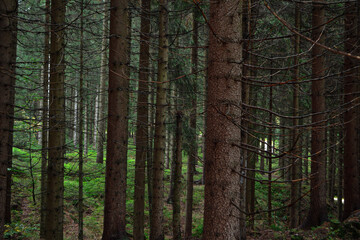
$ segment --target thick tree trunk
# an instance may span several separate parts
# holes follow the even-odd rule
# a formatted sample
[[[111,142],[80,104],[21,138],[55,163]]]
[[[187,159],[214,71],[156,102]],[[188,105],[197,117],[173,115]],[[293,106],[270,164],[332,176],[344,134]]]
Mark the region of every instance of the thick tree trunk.
[[[150,35],[149,37],[150,29],[150,16],[151,0],[142,0],[141,4],[141,24],[140,47],[139,72],[139,78],[140,80],[138,90],[137,117],[136,140],[136,149],[135,172],[134,208],[134,226],[133,231],[134,239],[144,239],[144,215],[145,183],[145,170],[148,151],[148,142],[149,122],[148,115],[149,81],[148,83],[149,75],[149,61]]]
[[[177,111],[176,118],[176,137],[175,142],[176,146],[174,166],[174,189],[172,202],[173,208],[173,240],[182,240],[181,227],[181,209],[180,205],[181,191],[182,167],[182,113]]]
[[[344,103],[348,110],[344,114],[344,125],[345,129],[344,142],[344,198],[344,208],[343,219],[347,218],[351,213],[351,212],[360,208],[359,176],[358,169],[358,154],[357,143],[358,139],[356,130],[358,106],[356,105],[360,102],[356,99],[357,96],[356,89],[359,82],[358,67],[359,61],[345,56],[344,69]],[[345,51],[351,53],[358,52],[356,45],[358,41],[357,30],[356,26],[357,22],[357,15],[356,3],[351,3],[347,2],[345,5]]]
[[[102,164],[103,162],[104,148],[106,124],[106,100],[107,90],[106,86],[107,74],[106,67],[107,69],[107,48],[108,26],[108,16],[109,18],[108,0],[104,0],[104,17],[103,22],[102,45],[101,62],[100,75],[99,102],[98,111],[99,111],[97,140],[96,144],[97,150],[97,154],[96,163]]]
[[[126,223],[125,219],[126,213],[126,195],[127,163],[128,124],[129,81],[129,33],[128,0],[111,0],[110,25],[109,65],[109,86],[108,109],[107,152],[106,165],[105,196],[103,240],[118,239],[127,239],[126,232]]]
[[[150,220],[150,240],[159,240],[164,239],[163,216],[164,199],[163,182],[164,167],[165,147],[165,139],[166,129],[165,125],[166,113],[166,93],[168,74],[168,51],[167,28],[168,19],[167,10],[167,0],[159,0],[159,32],[158,77],[156,101],[155,130],[154,148],[153,167],[153,183],[152,214]]]
[[[63,239],[63,203],[64,181],[64,166],[65,144],[65,93],[64,89],[65,71],[65,60],[64,55],[65,51],[65,32],[64,28],[65,24],[65,18],[66,2],[59,0],[55,0],[51,2],[51,36],[50,59],[50,76],[49,119],[49,142],[47,182],[47,204],[48,214],[46,220],[46,239],[57,240]]]
[[[41,158],[41,185],[40,222],[40,238],[44,239],[46,235],[45,229],[46,221],[46,201],[47,189],[46,191],[47,183],[47,170],[48,148],[48,102],[49,98],[48,94],[49,82],[49,49],[50,19],[50,0],[46,0],[45,15],[45,29],[44,46],[43,81],[43,98],[42,121],[42,141]]]
[[[206,112],[206,120],[205,185],[204,230],[203,239],[236,239],[243,235],[241,231],[241,222],[239,209],[240,205],[240,165],[241,149],[239,148],[241,135],[239,127],[234,122],[241,125],[241,112],[238,104],[241,97],[242,55],[242,1],[238,0],[232,0],[230,1],[214,1],[210,2],[210,22],[211,30],[209,44],[209,59]]]
[[[13,0],[5,0],[0,2],[0,73],[1,82],[0,89],[0,239],[3,239],[4,226],[5,222],[11,221],[10,211],[11,189],[11,172],[7,169],[12,166],[12,136],[14,108],[15,84],[15,72],[17,36],[17,23],[16,19],[17,13],[17,1]]]
[[[325,162],[326,158],[325,153],[325,126],[324,122],[325,118],[325,98],[324,94],[325,88],[324,84],[325,66],[324,49],[317,45],[314,45],[312,52],[312,81],[312,115],[311,146],[312,161],[311,162],[311,179],[310,210],[306,220],[303,225],[304,228],[308,228],[321,225],[327,218],[326,192],[326,188],[325,184],[326,180],[326,170]],[[325,21],[324,0],[313,2],[312,23],[313,28],[312,33],[312,39],[322,44],[324,43],[324,27]]]

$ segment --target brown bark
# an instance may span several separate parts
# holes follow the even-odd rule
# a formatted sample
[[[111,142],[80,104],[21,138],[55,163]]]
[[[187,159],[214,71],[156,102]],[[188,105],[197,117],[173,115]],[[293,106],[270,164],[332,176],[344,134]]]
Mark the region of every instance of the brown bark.
[[[310,209],[307,218],[303,225],[304,228],[308,228],[321,225],[327,218],[326,192],[326,188],[325,184],[326,180],[326,169],[325,163],[326,159],[325,152],[325,126],[324,122],[325,118],[325,95],[324,97],[325,85],[324,76],[325,72],[324,49],[318,45],[314,45],[312,52],[312,94],[312,123],[313,125],[311,131],[311,152],[312,156],[311,167],[311,178]],[[313,3],[312,18],[312,27],[313,25],[312,36],[313,40],[323,44],[325,40],[324,34],[325,14],[323,3],[327,1],[321,0]]]
[[[11,221],[10,210],[11,188],[11,172],[7,169],[12,166],[12,136],[13,122],[14,106],[15,84],[16,43],[16,29],[17,23],[16,19],[17,13],[17,1],[11,0],[5,0],[0,2],[0,73],[1,82],[0,89],[0,166],[0,240],[3,236],[5,222]]]
[[[180,204],[181,192],[182,167],[182,113],[177,111],[176,118],[176,137],[175,142],[176,146],[174,166],[174,189],[172,201],[173,211],[173,240],[182,240],[181,229],[181,214],[180,216],[181,210]]]
[[[104,0],[104,16],[103,23],[102,44],[101,63],[100,74],[99,101],[98,111],[99,111],[98,125],[98,129],[96,141],[96,145],[97,153],[96,162],[102,165],[103,161],[104,149],[104,145],[106,134],[105,129],[106,131],[106,95],[107,91],[106,87],[107,73],[106,69],[107,65],[106,66],[107,58],[107,48],[108,26],[108,21],[109,13],[108,4],[108,0]]]
[[[126,232],[126,223],[125,219],[126,213],[126,189],[127,159],[128,127],[129,78],[129,33],[128,0],[111,0],[110,13],[110,33],[109,56],[109,84],[108,107],[107,151],[106,162],[105,197],[103,240],[118,239],[127,239]]]
[[[242,235],[240,223],[241,223],[239,208],[241,204],[240,201],[240,163],[241,151],[239,147],[241,134],[239,127],[235,125],[241,123],[241,112],[238,105],[241,95],[242,63],[242,39],[242,1],[238,0],[231,1],[214,1],[210,2],[210,23],[211,29],[209,43],[209,55],[208,78],[206,108],[206,138],[205,143],[206,147],[205,154],[205,196],[204,219],[204,230],[203,239],[236,239]]]
[[[142,0],[141,13],[141,24],[140,47],[139,72],[139,79],[140,79],[138,91],[137,119],[136,138],[136,149],[135,172],[134,208],[134,227],[133,231],[134,239],[144,239],[144,210],[145,188],[145,168],[148,151],[148,135],[149,129],[148,110],[149,85],[148,81],[149,75],[149,51],[150,35],[149,37],[150,29],[150,14],[151,0]]]
[[[65,24],[65,12],[66,6],[64,1],[60,0],[51,1],[51,34],[50,57],[50,80],[49,113],[49,142],[47,182],[47,204],[46,233],[46,239],[58,240],[63,239],[63,203],[64,181],[64,165],[65,143],[65,93],[64,89],[65,71],[65,61],[64,57],[65,49],[65,32],[64,28]]]
[[[42,132],[41,167],[41,190],[40,225],[40,237],[41,239],[45,238],[46,234],[45,230],[46,220],[46,198],[47,192],[46,188],[47,178],[46,174],[47,174],[48,147],[48,102],[49,98],[48,94],[49,82],[48,76],[49,72],[48,66],[49,62],[49,48],[50,20],[50,0],[46,0],[45,15],[45,26],[44,49],[43,77],[43,98],[42,121]]]
[[[164,239],[163,218],[164,197],[163,186],[164,163],[165,151],[165,138],[166,130],[165,126],[166,114],[166,93],[168,74],[168,51],[167,28],[168,19],[167,12],[167,0],[159,0],[159,34],[158,77],[156,103],[155,128],[154,150],[153,165],[153,183],[152,214],[150,220],[150,240],[159,240]]]
[[[293,120],[292,143],[294,149],[292,153],[292,161],[291,174],[292,178],[291,187],[291,202],[292,204],[290,210],[290,227],[295,228],[299,225],[299,221],[300,203],[298,200],[300,199],[300,186],[301,182],[299,181],[300,177],[301,165],[301,147],[299,143],[299,131],[298,127],[299,123],[299,117],[298,119],[300,109],[299,108],[299,78],[300,74],[298,64],[299,64],[300,42],[300,36],[295,34],[294,59],[294,78],[295,82],[293,94],[293,116],[295,117]],[[295,26],[297,31],[300,31],[301,18],[300,11],[300,7],[299,3],[295,3]]]
[[[344,103],[348,109],[344,114],[344,126],[345,130],[344,139],[344,207],[343,219],[347,218],[353,211],[360,208],[359,176],[358,169],[357,133],[356,131],[358,106],[356,106],[359,102],[356,98],[356,89],[359,82],[359,77],[357,68],[359,61],[345,56],[344,63]],[[356,45],[358,41],[357,30],[356,26],[357,22],[357,14],[356,3],[351,3],[347,2],[345,5],[345,41],[344,45],[345,51],[351,53],[358,52]]]
[[[197,142],[197,123],[196,125],[197,117],[197,84],[198,76],[197,72],[198,66],[198,32],[199,34],[198,23],[199,11],[196,5],[193,8],[193,32],[192,37],[193,41],[192,56],[192,67],[191,71],[193,75],[193,85],[192,106],[192,110],[190,114],[190,118],[191,142],[187,168],[187,181],[186,210],[185,235],[185,239],[189,239],[192,235],[192,222],[193,200],[193,180],[195,168],[195,164],[197,156],[198,147]]]

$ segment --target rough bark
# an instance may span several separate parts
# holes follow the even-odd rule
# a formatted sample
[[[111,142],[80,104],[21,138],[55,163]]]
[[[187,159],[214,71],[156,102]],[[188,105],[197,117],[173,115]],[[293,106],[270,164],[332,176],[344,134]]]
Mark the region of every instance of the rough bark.
[[[358,109],[358,103],[356,89],[359,82],[358,67],[359,61],[345,56],[344,63],[344,103],[347,109],[344,114],[344,131],[345,129],[344,140],[344,208],[343,219],[347,218],[353,211],[360,208],[359,176],[358,170],[357,131],[356,133],[357,125],[357,121],[356,121]],[[345,51],[350,53],[357,52],[357,43],[358,41],[356,23],[357,25],[357,14],[356,3],[347,2],[345,5],[345,41],[344,45]]]
[[[163,186],[164,163],[165,151],[165,138],[166,130],[165,126],[166,112],[166,93],[168,74],[168,51],[167,28],[168,19],[167,10],[167,0],[159,0],[159,33],[158,66],[158,77],[156,101],[155,130],[153,166],[153,186],[152,195],[153,193],[152,202],[152,214],[150,220],[150,240],[159,240],[164,239],[163,218],[164,197]]]
[[[108,107],[107,151],[106,162],[105,197],[103,240],[118,239],[127,239],[126,232],[126,223],[125,219],[126,213],[126,192],[127,158],[128,128],[128,113],[129,91],[129,33],[128,0],[111,0],[110,13],[110,34],[109,57],[109,84]]]
[[[17,13],[17,1],[13,0],[5,0],[0,2],[0,77],[1,81],[0,88],[0,240],[3,236],[5,221],[9,222],[11,216],[9,215],[10,211],[11,187],[11,172],[7,169],[12,166],[12,136],[13,120],[14,106],[15,84],[16,43],[16,29],[17,23],[16,19]]]
[[[51,33],[50,56],[50,84],[49,107],[49,143],[47,181],[47,204],[48,214],[46,220],[46,239],[58,240],[63,239],[63,203],[64,181],[64,165],[65,143],[65,93],[64,89],[65,71],[65,61],[64,57],[65,49],[65,28],[65,15],[66,3],[61,0],[55,0],[51,2]]]
[[[325,118],[325,98],[324,94],[325,88],[324,83],[325,67],[324,50],[320,46],[315,45],[312,50],[312,78],[313,80],[311,89],[312,93],[311,102],[312,100],[312,123],[313,125],[311,131],[311,153],[312,157],[311,166],[311,179],[310,208],[307,218],[303,225],[304,228],[308,228],[321,225],[327,218],[326,191],[325,183],[326,181],[325,150],[325,126],[324,122]],[[313,3],[312,18],[312,27],[313,25],[312,36],[313,40],[323,44],[325,40],[324,34],[325,14],[323,3],[327,1],[321,0]]]
[[[149,128],[148,111],[149,85],[148,81],[149,77],[149,51],[150,35],[149,37],[150,29],[150,14],[151,0],[142,0],[141,5],[141,24],[140,47],[139,72],[139,78],[140,80],[138,90],[137,117],[136,140],[135,176],[134,205],[134,226],[133,231],[134,239],[144,239],[144,211],[145,189],[145,168],[148,151],[148,136]]]
[[[210,2],[210,23],[211,29],[209,43],[209,59],[207,92],[206,109],[206,121],[205,180],[204,234],[202,239],[238,239],[242,235],[240,221],[241,223],[239,208],[240,204],[240,166],[239,162],[241,155],[240,146],[240,127],[235,125],[241,123],[241,112],[238,105],[241,95],[242,63],[242,43],[242,1],[238,0],[232,0],[230,1],[214,1]]]
[[[176,146],[174,166],[174,189],[172,202],[173,210],[173,240],[182,240],[181,227],[181,207],[180,203],[181,193],[182,166],[182,113],[177,111],[176,118],[176,125],[175,142]]]

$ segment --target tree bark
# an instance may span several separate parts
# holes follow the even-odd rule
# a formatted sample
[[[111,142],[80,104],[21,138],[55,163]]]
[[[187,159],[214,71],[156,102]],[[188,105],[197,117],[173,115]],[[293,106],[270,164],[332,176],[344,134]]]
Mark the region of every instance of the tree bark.
[[[198,27],[198,18],[200,13],[196,5],[193,8],[193,32],[192,37],[193,41],[192,56],[192,61],[191,59],[192,66],[191,73],[192,71],[193,80],[192,85],[193,83],[192,108],[190,115],[190,121],[191,141],[190,150],[188,158],[187,173],[186,206],[185,229],[185,239],[191,238],[192,234],[192,222],[193,200],[193,181],[195,166],[196,159],[198,155],[197,154],[198,149],[197,140],[197,85],[198,73],[197,75],[198,67],[198,35],[199,31]]]
[[[311,152],[312,156],[311,167],[311,178],[310,209],[307,218],[303,225],[304,228],[308,228],[320,225],[329,218],[327,216],[326,193],[326,189],[325,185],[326,179],[326,169],[325,163],[326,159],[325,152],[325,126],[324,122],[325,118],[325,98],[324,94],[325,90],[325,85],[324,74],[325,68],[324,49],[317,45],[314,45],[312,52],[312,94],[312,123],[313,125],[311,131]],[[325,40],[324,33],[325,16],[324,5],[322,4],[327,1],[321,0],[313,3],[312,18],[312,27],[313,25],[312,36],[313,40],[323,44]]]
[[[11,221],[10,211],[11,189],[11,170],[7,170],[12,167],[12,136],[14,120],[13,116],[14,114],[15,79],[16,50],[17,42],[17,23],[16,19],[17,13],[17,1],[13,0],[5,0],[0,2],[0,66],[0,77],[1,81],[0,90],[0,239],[3,239],[4,226],[5,222]]]
[[[110,13],[110,34],[109,57],[109,85],[108,108],[107,150],[106,163],[105,196],[103,240],[118,239],[127,239],[125,218],[126,214],[126,195],[127,163],[128,124],[129,81],[129,31],[130,27],[128,13],[128,0],[111,0]]]
[[[65,93],[64,89],[65,75],[65,60],[64,56],[65,50],[65,32],[64,28],[65,24],[65,20],[66,2],[59,0],[55,0],[51,2],[51,34],[50,57],[50,76],[49,119],[49,142],[47,182],[47,202],[48,214],[46,220],[46,239],[57,240],[63,239],[63,204],[64,182],[64,166],[65,144]]]
[[[142,0],[141,5],[141,24],[140,47],[139,72],[139,79],[140,79],[138,91],[136,140],[136,148],[135,171],[134,209],[134,226],[133,231],[134,239],[144,239],[144,215],[145,183],[145,174],[146,160],[148,156],[148,138],[149,126],[148,111],[149,85],[148,81],[149,77],[149,70],[150,26],[150,20],[151,0]]]
[[[241,117],[239,102],[241,98],[242,56],[242,5],[243,1],[237,0],[229,1],[214,1],[210,2],[210,22],[211,30],[209,44],[209,58],[206,113],[206,118],[205,183],[204,231],[203,239],[236,239],[243,234],[241,231],[241,222],[239,209],[240,205],[240,164],[241,151],[239,147],[241,135],[239,126]]]
[[[173,208],[173,240],[182,240],[181,227],[181,209],[180,205],[181,191],[182,167],[182,113],[177,111],[176,118],[176,137],[175,142],[176,146],[174,166],[174,189],[172,202]]]
[[[359,61],[345,56],[344,63],[344,103],[347,108],[344,114],[344,126],[345,130],[344,139],[344,198],[344,208],[343,219],[347,218],[353,211],[360,208],[359,176],[358,169],[358,158],[357,141],[358,141],[356,129],[357,129],[357,121],[356,121],[358,109],[357,105],[359,102],[356,98],[357,96],[356,89],[359,82],[359,76],[357,66],[358,68]],[[351,53],[358,52],[357,45],[358,40],[356,23],[357,25],[357,12],[356,3],[345,2],[345,41],[344,45],[345,51]]]
[[[156,101],[155,130],[154,148],[153,167],[153,183],[152,214],[150,220],[150,240],[159,240],[164,239],[163,216],[164,198],[163,183],[165,148],[165,138],[166,130],[165,126],[166,112],[166,93],[168,74],[168,51],[167,28],[168,19],[167,8],[167,0],[159,0],[159,32],[158,77]]]

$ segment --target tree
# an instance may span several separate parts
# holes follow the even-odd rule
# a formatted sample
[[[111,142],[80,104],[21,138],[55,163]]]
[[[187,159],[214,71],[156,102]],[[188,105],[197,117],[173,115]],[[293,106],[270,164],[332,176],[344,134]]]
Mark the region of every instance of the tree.
[[[204,218],[204,239],[235,239],[242,235],[239,216],[240,196],[240,166],[239,162],[241,152],[239,146],[241,136],[239,127],[241,115],[239,104],[241,97],[242,59],[242,0],[232,0],[230,1],[214,1],[210,2],[210,18],[209,23],[210,29],[208,79],[206,107],[206,136],[205,143],[206,147],[205,154],[205,195]]]
[[[357,123],[358,103],[356,90],[359,83],[359,75],[357,67],[360,61],[349,57],[345,57],[344,62],[344,103],[347,109],[344,114],[344,123],[345,127],[344,140],[344,199],[344,208],[343,219],[347,218],[354,210],[360,209],[359,175],[358,170],[358,162],[359,150],[357,149],[358,143],[357,145],[358,138],[356,128],[357,130]],[[344,47],[346,52],[353,53],[359,53],[358,48],[358,40],[357,29],[358,19],[356,3],[352,2],[345,2],[345,40]]]
[[[42,132],[41,167],[41,196],[40,227],[40,238],[46,238],[46,214],[47,210],[46,203],[47,189],[46,191],[47,184],[47,180],[46,173],[47,175],[48,147],[48,116],[49,86],[49,65],[49,51],[50,17],[50,0],[46,0],[45,11],[45,25],[44,50],[44,54],[43,77],[43,87],[42,126]]]
[[[194,94],[192,97],[192,106],[193,106],[190,117],[191,141],[190,150],[188,159],[187,172],[187,178],[186,213],[185,234],[185,238],[190,238],[192,235],[192,223],[193,201],[193,178],[195,170],[195,164],[197,157],[198,146],[197,141],[197,99],[198,61],[198,35],[199,29],[198,18],[200,13],[196,4],[193,8],[193,32],[192,37],[193,41],[192,56],[191,64],[192,62],[192,67],[191,71],[193,75],[193,88]]]
[[[141,24],[140,47],[139,72],[139,80],[137,114],[136,142],[135,177],[134,202],[134,228],[133,233],[135,239],[144,239],[144,211],[145,189],[145,167],[148,154],[148,134],[149,130],[148,125],[148,112],[149,82],[148,84],[149,74],[149,62],[150,20],[151,0],[142,0],[141,4]]]
[[[321,225],[327,218],[326,191],[326,187],[325,183],[326,179],[325,156],[324,152],[325,146],[325,123],[324,125],[325,117],[325,100],[324,91],[325,93],[324,79],[325,71],[324,50],[320,45],[315,45],[312,49],[312,80],[313,80],[311,88],[312,115],[311,144],[311,178],[310,209],[307,218],[303,225],[304,228],[308,228]],[[325,13],[323,4],[326,2],[322,0],[321,1],[313,2],[312,17],[312,39],[318,43],[323,44],[325,40],[324,33],[323,35],[325,20]]]
[[[13,115],[14,111],[15,81],[16,48],[17,44],[17,23],[16,19],[17,13],[17,1],[13,0],[5,0],[0,2],[0,77],[1,81],[0,90],[0,166],[0,239],[3,239],[4,228],[5,220],[10,221],[8,214],[10,199],[10,192],[11,172],[7,169],[11,167],[12,149],[12,132],[14,121]]]
[[[299,157],[301,152],[301,147],[299,143],[299,131],[298,127],[299,123],[299,85],[299,67],[300,39],[300,35],[295,35],[294,52],[294,69],[293,71],[295,83],[293,93],[293,114],[294,116],[293,121],[292,142],[294,150],[293,152],[292,161],[291,174],[292,178],[291,187],[291,203],[292,205],[290,211],[290,227],[293,228],[297,227],[299,225],[300,199],[300,195],[301,191],[300,187],[301,182],[299,181],[300,177],[301,165],[301,158]],[[300,31],[300,25],[301,21],[300,8],[299,3],[295,3],[295,26],[298,31]]]
[[[100,80],[100,84],[99,91],[100,89],[99,98],[99,104],[98,108],[99,113],[98,126],[98,131],[96,140],[97,140],[96,144],[97,150],[97,158],[96,162],[102,165],[103,161],[104,146],[105,138],[106,120],[105,116],[106,102],[106,79],[107,71],[106,73],[107,51],[108,24],[109,11],[108,6],[108,0],[104,0],[104,13],[103,26],[102,45],[101,60],[101,64],[100,73],[101,71]]]
[[[63,203],[64,181],[64,165],[65,143],[65,93],[64,89],[65,73],[65,61],[64,57],[65,41],[64,37],[65,35],[65,18],[66,2],[59,0],[55,0],[51,2],[51,32],[50,55],[50,84],[49,107],[49,140],[48,145],[49,149],[48,154],[47,189],[47,201],[46,234],[46,239],[53,240],[63,239]]]
[[[180,216],[181,210],[180,200],[181,194],[181,182],[182,176],[181,172],[182,168],[182,112],[176,112],[176,130],[175,145],[176,151],[175,149],[174,172],[174,190],[172,199],[173,211],[173,240],[182,240],[181,227],[181,214]]]
[[[167,28],[168,19],[167,12],[167,0],[159,0],[159,38],[158,61],[158,77],[156,95],[155,131],[154,148],[154,154],[152,166],[153,166],[153,178],[152,203],[151,210],[152,212],[150,220],[150,240],[159,240],[164,239],[163,220],[163,209],[164,203],[163,180],[164,168],[166,129],[165,125],[166,113],[166,92],[168,76],[168,51]]]
[[[108,108],[107,151],[105,189],[104,224],[103,235],[103,240],[118,239],[127,239],[126,230],[126,223],[125,219],[126,215],[126,196],[127,164],[128,123],[129,82],[129,29],[130,29],[128,13],[128,0],[111,0],[110,11],[110,34],[109,57],[109,85]]]

